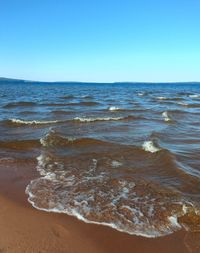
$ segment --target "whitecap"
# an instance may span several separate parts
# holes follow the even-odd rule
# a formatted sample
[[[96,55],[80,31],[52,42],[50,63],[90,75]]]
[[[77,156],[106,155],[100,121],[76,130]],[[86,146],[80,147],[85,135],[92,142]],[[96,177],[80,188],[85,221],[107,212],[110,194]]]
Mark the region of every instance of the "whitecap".
[[[43,121],[39,121],[35,120],[29,121],[17,119],[11,119],[10,121],[15,124],[28,125],[33,125],[48,124],[53,124],[61,122],[64,122],[62,121],[55,120]]]
[[[182,106],[186,106],[187,108],[188,104],[189,103],[182,102],[178,102],[177,104]]]
[[[79,117],[75,117],[74,120],[76,121],[83,122],[87,122],[85,123],[89,122],[102,121],[114,121],[121,120],[124,118],[122,117],[107,117],[91,118]]]
[[[156,98],[159,100],[167,100],[167,98],[162,96]]]
[[[181,225],[178,223],[177,216],[171,216],[169,217],[168,218],[169,222],[170,221],[172,227],[178,228],[181,229]]]
[[[146,94],[144,92],[140,92],[136,95],[140,96],[144,96]]]
[[[114,160],[111,162],[111,166],[114,168],[117,168],[123,165],[122,164],[122,163],[118,161]]]
[[[193,94],[188,96],[191,98],[199,98],[200,96],[199,94]]]
[[[154,141],[145,141],[142,146],[144,150],[148,152],[155,153],[161,150],[160,148],[155,146],[153,142]]]
[[[162,113],[162,115],[164,119],[166,122],[171,121],[171,118],[169,116],[167,111],[166,111]]]
[[[120,110],[120,108],[115,106],[111,106],[107,109],[110,111],[116,111]]]
[[[157,215],[157,210],[165,205],[164,201],[158,193],[152,194],[148,194],[143,195],[143,189],[140,193],[140,183],[135,184],[131,178],[115,178],[115,183],[111,184],[110,177],[107,170],[101,171],[104,166],[95,158],[91,159],[89,165],[84,170],[80,170],[74,166],[64,165],[61,160],[56,158],[45,148],[37,159],[38,163],[37,169],[40,173],[41,177],[30,182],[26,189],[28,196],[28,201],[37,209],[49,212],[63,213],[74,216],[87,223],[91,223],[108,226],[125,233],[148,237],[154,237],[163,236],[172,233],[181,228],[173,211],[163,220],[156,219]],[[151,148],[151,152],[157,152],[159,148],[155,148],[154,144],[149,145],[150,141],[143,145]],[[121,164],[118,160],[108,160],[115,166]],[[113,213],[113,217],[106,216],[106,212],[109,208]],[[104,206],[98,198],[106,201]],[[38,201],[43,194],[42,202]],[[79,173],[72,173],[74,169]],[[109,188],[105,189],[106,185]],[[170,197],[170,203],[172,201]]]

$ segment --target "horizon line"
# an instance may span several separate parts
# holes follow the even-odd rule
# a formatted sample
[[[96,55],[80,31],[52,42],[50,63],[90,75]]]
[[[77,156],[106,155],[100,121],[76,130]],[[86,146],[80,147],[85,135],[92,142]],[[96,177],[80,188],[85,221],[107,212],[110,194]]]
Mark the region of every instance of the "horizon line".
[[[83,83],[94,84],[92,83],[101,84],[106,84],[129,83],[138,83],[145,84],[143,83],[152,84],[162,84],[167,83],[165,84],[186,83],[200,83],[200,81],[155,81],[119,81],[107,82],[89,81],[54,81],[46,81],[32,80],[20,78],[6,77],[0,77],[0,82],[3,81],[20,81],[24,82],[39,83],[74,83]]]

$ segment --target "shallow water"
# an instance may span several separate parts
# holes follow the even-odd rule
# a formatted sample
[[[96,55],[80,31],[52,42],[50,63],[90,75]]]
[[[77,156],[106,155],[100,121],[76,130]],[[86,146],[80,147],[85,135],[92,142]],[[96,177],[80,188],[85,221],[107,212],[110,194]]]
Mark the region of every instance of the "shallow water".
[[[37,160],[38,178],[30,182],[26,189],[28,199],[32,205],[38,209],[55,212],[62,212],[76,217],[87,222],[107,225],[123,232],[150,237],[163,236],[183,228],[189,231],[200,232],[200,165],[199,161],[200,149],[200,84],[68,84],[15,83],[11,84],[0,84],[0,159],[10,158],[17,160],[24,157]]]

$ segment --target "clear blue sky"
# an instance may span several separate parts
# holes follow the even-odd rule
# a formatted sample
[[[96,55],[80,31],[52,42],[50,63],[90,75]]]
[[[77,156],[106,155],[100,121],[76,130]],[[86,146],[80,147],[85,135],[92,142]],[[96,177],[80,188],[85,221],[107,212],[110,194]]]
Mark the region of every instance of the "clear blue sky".
[[[65,80],[109,82],[117,81],[200,81],[200,0],[93,0],[0,0],[0,76],[38,80]]]

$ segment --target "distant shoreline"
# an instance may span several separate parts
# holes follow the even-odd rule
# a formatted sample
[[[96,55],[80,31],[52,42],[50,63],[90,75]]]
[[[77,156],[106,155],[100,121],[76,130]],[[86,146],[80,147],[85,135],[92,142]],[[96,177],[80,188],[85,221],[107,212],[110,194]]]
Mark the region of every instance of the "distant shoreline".
[[[168,85],[175,84],[193,84],[197,85],[196,84],[200,85],[200,81],[190,81],[170,82],[149,82],[135,81],[131,82],[133,81],[111,82],[91,82],[85,81],[87,82],[81,81],[40,81],[30,80],[20,79],[10,78],[0,77],[0,84],[5,83],[20,83],[39,84],[115,84],[113,85],[118,84],[116,85],[123,84],[131,84],[135,85],[144,84],[153,84],[157,85],[162,84],[170,84]]]

